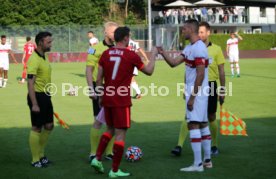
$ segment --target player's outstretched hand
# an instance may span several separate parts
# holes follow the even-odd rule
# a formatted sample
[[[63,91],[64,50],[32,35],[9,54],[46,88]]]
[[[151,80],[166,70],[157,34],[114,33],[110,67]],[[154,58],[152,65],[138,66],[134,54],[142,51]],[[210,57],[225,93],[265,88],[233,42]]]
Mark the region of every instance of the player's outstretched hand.
[[[164,51],[162,46],[155,47],[157,48],[159,54],[163,54]]]

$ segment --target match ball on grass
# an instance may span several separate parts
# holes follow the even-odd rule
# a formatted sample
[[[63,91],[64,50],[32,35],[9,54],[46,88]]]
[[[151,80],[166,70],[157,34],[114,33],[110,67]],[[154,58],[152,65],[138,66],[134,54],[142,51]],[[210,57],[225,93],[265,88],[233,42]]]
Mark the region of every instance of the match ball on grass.
[[[130,146],[129,148],[128,146],[126,153],[125,152],[125,157],[127,161],[132,162],[138,161],[142,158],[143,154],[141,149],[139,147],[135,146]]]

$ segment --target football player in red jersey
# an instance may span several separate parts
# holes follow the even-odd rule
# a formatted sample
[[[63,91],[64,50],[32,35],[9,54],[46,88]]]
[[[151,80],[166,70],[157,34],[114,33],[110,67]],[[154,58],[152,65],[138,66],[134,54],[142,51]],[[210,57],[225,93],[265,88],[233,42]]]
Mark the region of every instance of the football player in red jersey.
[[[34,50],[36,47],[35,42],[34,44],[31,40],[31,37],[27,36],[29,37],[26,37],[26,41],[27,41],[25,45],[24,46],[24,51],[22,59],[23,69],[21,82],[20,80],[19,83],[23,84],[24,82],[25,84],[25,80],[27,75],[27,62],[29,58],[32,54]]]
[[[153,73],[155,64],[155,57],[157,54],[157,49],[153,48],[152,54],[149,62],[146,66],[144,64],[139,56],[134,52],[127,49],[129,41],[129,35],[130,31],[128,27],[118,27],[115,32],[115,36],[116,46],[105,51],[101,57],[99,64],[97,83],[97,91],[100,98],[100,104],[104,107],[107,130],[102,135],[97,149],[96,156],[92,161],[91,164],[97,172],[104,173],[104,169],[101,161],[102,155],[113,135],[115,135],[115,140],[113,148],[114,155],[113,158],[112,168],[109,173],[109,177],[116,177],[129,176],[131,173],[122,172],[119,167],[123,154],[127,129],[130,128],[130,115],[131,111],[130,109],[131,105],[130,86],[134,68],[136,67],[145,74],[150,76]],[[104,86],[102,85],[104,80]]]

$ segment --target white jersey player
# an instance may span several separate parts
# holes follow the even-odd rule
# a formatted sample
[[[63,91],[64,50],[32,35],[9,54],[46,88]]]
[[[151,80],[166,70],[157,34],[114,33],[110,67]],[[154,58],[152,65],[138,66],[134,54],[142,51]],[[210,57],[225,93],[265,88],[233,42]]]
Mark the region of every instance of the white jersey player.
[[[89,45],[92,46],[97,45],[95,44],[99,43],[99,41],[95,36],[93,32],[94,31],[89,31],[87,34],[87,35],[89,39]]]
[[[1,36],[0,53],[0,87],[6,87],[8,79],[9,61],[9,54],[11,54],[11,58],[12,56],[14,62],[17,63],[17,62],[11,50],[11,45],[6,42],[6,36],[4,35]],[[3,71],[4,73],[4,81],[3,78]]]
[[[177,66],[184,62],[186,63],[185,83],[186,83],[185,89],[186,103],[186,114],[190,136],[191,145],[194,155],[194,162],[191,166],[179,169],[180,171],[187,172],[200,172],[204,171],[204,166],[210,168],[211,168],[212,164],[211,157],[211,138],[210,131],[208,125],[207,111],[208,103],[209,90],[208,79],[208,53],[206,45],[200,40],[198,35],[199,25],[197,21],[193,19],[185,21],[182,31],[184,38],[190,41],[190,43],[183,51],[181,55],[175,58],[171,57],[168,53],[164,52],[162,48],[158,48],[159,53],[163,56],[166,62],[172,67]],[[204,151],[204,160],[202,161],[201,147]]]
[[[227,40],[227,47],[226,52],[227,50],[227,55],[229,58],[231,69],[232,77],[236,76],[234,72],[236,67],[237,77],[240,77],[239,59],[239,50],[238,46],[239,40],[243,40],[241,39],[243,38],[236,33],[232,33],[230,34],[231,38]]]
[[[140,52],[145,60],[147,64],[148,60],[148,59],[144,51],[140,48],[139,43],[134,41],[131,38],[129,41],[128,49],[137,53]],[[134,77],[132,78],[131,87],[135,90],[136,94],[136,95],[132,98],[137,99],[141,98],[141,92],[139,88],[138,84],[135,79]],[[133,73],[134,76],[138,76],[138,70],[135,66]]]

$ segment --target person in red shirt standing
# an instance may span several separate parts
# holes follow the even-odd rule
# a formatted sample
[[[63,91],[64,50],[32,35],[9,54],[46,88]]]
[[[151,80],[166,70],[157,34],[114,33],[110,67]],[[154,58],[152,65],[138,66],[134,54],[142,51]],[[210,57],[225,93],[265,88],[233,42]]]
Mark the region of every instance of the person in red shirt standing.
[[[21,81],[19,81],[20,84],[24,84],[25,82],[25,81],[27,74],[27,62],[29,58],[32,54],[34,50],[36,47],[35,42],[34,44],[31,40],[31,37],[27,36],[29,37],[26,37],[26,41],[27,41],[25,45],[24,46],[24,51],[22,59],[23,68],[22,77]]]
[[[104,107],[106,124],[107,124],[107,130],[102,135],[97,149],[96,156],[91,162],[91,166],[99,173],[104,173],[104,168],[101,161],[102,155],[113,135],[115,135],[115,140],[113,148],[114,155],[113,158],[112,168],[109,173],[109,177],[113,178],[116,177],[129,176],[131,173],[123,172],[119,169],[119,167],[123,154],[127,129],[130,128],[130,115],[131,111],[130,109],[131,105],[130,86],[134,68],[136,67],[145,74],[150,76],[153,73],[155,64],[155,57],[157,54],[157,49],[153,47],[152,55],[149,63],[145,66],[140,57],[134,52],[127,49],[129,42],[130,29],[127,27],[118,27],[115,32],[114,36],[117,45],[105,51],[101,57],[99,63],[96,92],[99,97],[100,95],[100,104]]]

